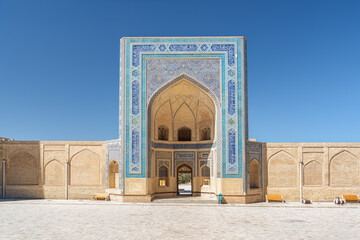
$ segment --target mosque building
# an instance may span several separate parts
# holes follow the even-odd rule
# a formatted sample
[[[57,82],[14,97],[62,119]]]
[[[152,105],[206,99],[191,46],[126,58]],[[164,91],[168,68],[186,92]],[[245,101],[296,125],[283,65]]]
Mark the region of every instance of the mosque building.
[[[148,202],[158,198],[173,198],[183,194],[194,196],[217,196],[221,193],[227,203],[248,203],[265,201],[265,194],[280,194],[287,201],[299,201],[306,198],[315,201],[331,201],[337,196],[360,193],[360,143],[262,143],[248,137],[247,58],[246,37],[125,37],[120,40],[119,138],[107,141],[17,141],[0,137],[1,176],[0,183],[3,198],[44,198],[67,199],[90,199],[94,193],[107,192],[112,200],[128,202]],[[185,192],[180,186],[182,181],[188,182]]]

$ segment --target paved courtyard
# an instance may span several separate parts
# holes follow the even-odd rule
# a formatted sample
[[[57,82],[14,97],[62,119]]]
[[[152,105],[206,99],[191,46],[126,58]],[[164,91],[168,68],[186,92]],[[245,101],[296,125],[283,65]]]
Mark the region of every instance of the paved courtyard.
[[[298,204],[279,205],[273,204],[231,205],[161,204],[157,203],[143,204],[124,204],[111,202],[70,201],[58,200],[22,200],[20,201],[0,201],[0,239],[360,239],[360,204],[348,204],[344,206],[335,207],[330,203],[319,204],[308,208]]]

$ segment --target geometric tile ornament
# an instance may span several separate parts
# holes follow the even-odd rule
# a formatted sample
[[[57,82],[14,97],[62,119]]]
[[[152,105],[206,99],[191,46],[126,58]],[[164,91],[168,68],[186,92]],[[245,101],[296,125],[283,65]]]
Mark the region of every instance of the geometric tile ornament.
[[[151,142],[148,126],[149,115],[147,111],[152,99],[165,86],[181,76],[185,78],[208,93],[217,105],[218,109],[216,121],[217,129],[216,149],[214,154],[217,161],[217,177],[228,178],[242,178],[244,174],[244,167],[246,155],[247,125],[247,99],[246,42],[245,37],[177,37],[173,38],[163,37],[149,37],[147,38],[122,38],[120,44],[120,70],[119,143],[121,150],[121,156],[125,163],[125,177],[130,178],[141,178],[150,177],[151,164],[149,150]]]

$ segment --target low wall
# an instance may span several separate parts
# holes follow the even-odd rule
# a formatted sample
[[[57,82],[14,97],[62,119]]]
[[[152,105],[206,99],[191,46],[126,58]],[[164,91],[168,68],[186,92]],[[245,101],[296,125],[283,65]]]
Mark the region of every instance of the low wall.
[[[266,194],[282,194],[287,201],[299,201],[301,197],[301,191],[303,199],[309,199],[315,201],[331,201],[336,197],[346,194],[360,194],[360,143],[263,143],[263,157],[264,161],[265,190]]]
[[[1,143],[2,155],[6,162],[5,172],[6,186],[6,198],[28,198],[75,199],[90,199],[95,192],[105,192],[105,165],[106,153],[105,142],[77,141],[10,141]]]

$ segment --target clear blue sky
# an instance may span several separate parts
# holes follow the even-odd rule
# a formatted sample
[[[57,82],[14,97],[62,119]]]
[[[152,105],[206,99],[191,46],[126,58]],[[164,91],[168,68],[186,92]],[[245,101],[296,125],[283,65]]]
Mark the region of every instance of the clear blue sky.
[[[24,140],[106,140],[118,138],[118,86],[119,38],[129,36],[227,36],[239,35],[247,37],[248,43],[249,121],[250,137],[264,142],[360,142],[360,1],[229,1],[225,0],[213,1],[159,1],[155,0],[141,1],[40,1],[0,0],[0,136]]]

